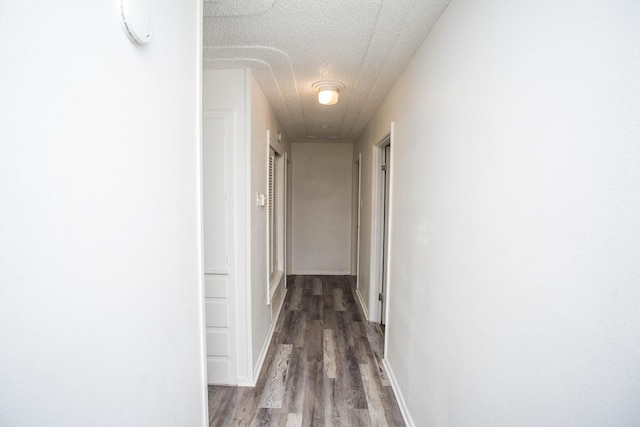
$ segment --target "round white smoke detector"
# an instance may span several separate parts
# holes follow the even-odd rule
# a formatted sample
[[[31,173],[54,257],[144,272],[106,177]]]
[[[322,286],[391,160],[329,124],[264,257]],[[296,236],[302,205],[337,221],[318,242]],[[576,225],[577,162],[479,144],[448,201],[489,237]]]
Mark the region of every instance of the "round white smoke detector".
[[[118,0],[120,8],[121,22],[126,35],[132,41],[139,44],[146,44],[151,40],[153,31],[152,10],[152,0]]]

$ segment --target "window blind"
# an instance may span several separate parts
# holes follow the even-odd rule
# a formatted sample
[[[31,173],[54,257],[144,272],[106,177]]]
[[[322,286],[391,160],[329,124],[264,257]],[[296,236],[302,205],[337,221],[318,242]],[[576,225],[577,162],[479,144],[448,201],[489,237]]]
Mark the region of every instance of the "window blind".
[[[270,275],[277,270],[278,260],[278,240],[277,236],[278,212],[278,203],[277,196],[278,192],[277,185],[277,162],[276,153],[272,150],[270,150],[268,168],[268,215],[269,263],[269,271]]]

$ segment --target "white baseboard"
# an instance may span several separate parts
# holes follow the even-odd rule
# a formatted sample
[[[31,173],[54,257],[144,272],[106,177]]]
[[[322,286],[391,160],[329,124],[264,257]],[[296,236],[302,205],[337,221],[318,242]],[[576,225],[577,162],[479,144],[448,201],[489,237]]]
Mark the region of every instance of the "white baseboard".
[[[385,357],[382,361],[385,371],[390,382],[395,396],[401,411],[405,424],[409,427],[416,427],[410,414],[407,406],[395,376],[387,359]]]
[[[356,288],[355,292],[357,299],[357,301],[364,315],[365,319],[371,321],[369,317],[369,312],[366,306],[363,301],[362,296],[358,288],[357,290]]]
[[[246,377],[238,377],[237,386],[240,387],[254,387],[255,385]]]
[[[351,275],[351,271],[330,271],[310,270],[305,270],[301,271],[294,271],[290,274],[297,275]]]
[[[238,386],[246,386],[255,387],[260,373],[262,369],[268,350],[272,340],[275,329],[276,324],[282,308],[288,290],[285,287],[284,294],[277,309],[277,313],[274,320],[272,321],[262,348],[257,362],[254,368],[252,381],[248,383],[242,383],[238,381]]]

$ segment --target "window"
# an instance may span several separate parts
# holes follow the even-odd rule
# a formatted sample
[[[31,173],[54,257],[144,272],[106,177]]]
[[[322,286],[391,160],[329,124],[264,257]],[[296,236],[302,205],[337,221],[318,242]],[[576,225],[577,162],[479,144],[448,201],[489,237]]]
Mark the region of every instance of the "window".
[[[268,150],[267,167],[267,243],[267,298],[267,304],[270,304],[278,289],[279,285],[284,284],[284,274],[286,267],[285,251],[286,229],[285,225],[286,217],[286,198],[287,152],[278,153],[278,141],[273,140],[271,132],[267,131]]]
[[[278,287],[284,274],[285,266],[284,256],[285,226],[285,207],[286,201],[285,190],[286,168],[287,154],[281,155],[270,146],[269,149],[269,157],[267,166],[268,172],[267,206],[268,210],[267,215],[268,241],[267,246],[268,258],[269,284],[268,302],[270,302]]]
[[[271,280],[278,269],[279,264],[278,225],[280,213],[278,192],[279,188],[278,183],[279,179],[278,170],[279,156],[274,150],[270,148],[268,167],[268,228],[269,276]]]

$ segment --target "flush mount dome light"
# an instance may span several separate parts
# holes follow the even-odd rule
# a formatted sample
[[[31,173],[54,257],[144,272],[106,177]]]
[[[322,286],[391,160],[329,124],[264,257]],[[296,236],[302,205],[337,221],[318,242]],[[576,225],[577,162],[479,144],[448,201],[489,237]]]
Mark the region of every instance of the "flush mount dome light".
[[[335,105],[338,101],[338,94],[340,90],[344,89],[344,85],[338,81],[326,80],[315,82],[312,86],[313,89],[318,92],[318,103],[325,105]]]

